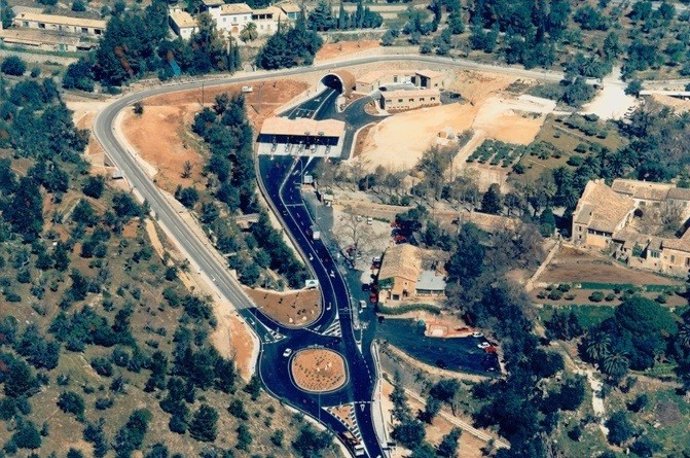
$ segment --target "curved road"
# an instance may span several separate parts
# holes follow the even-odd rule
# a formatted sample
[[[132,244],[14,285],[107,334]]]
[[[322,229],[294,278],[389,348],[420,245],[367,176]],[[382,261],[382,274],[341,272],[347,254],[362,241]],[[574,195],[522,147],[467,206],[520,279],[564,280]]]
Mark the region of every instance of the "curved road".
[[[387,61],[411,61],[426,64],[441,64],[458,68],[506,73],[522,77],[558,82],[564,76],[559,72],[539,71],[487,65],[464,60],[429,56],[379,56],[351,59],[335,63],[268,72],[256,72],[242,75],[166,84],[125,95],[103,109],[95,118],[94,133],[112,162],[120,169],[131,185],[148,203],[156,218],[187,257],[254,329],[261,343],[259,372],[267,388],[274,394],[321,421],[336,432],[345,432],[345,426],[321,409],[321,405],[334,405],[346,402],[353,403],[358,428],[367,456],[374,458],[383,453],[373,425],[372,399],[376,378],[375,366],[370,348],[371,333],[358,329],[359,315],[355,307],[351,307],[349,292],[336,264],[322,243],[312,241],[306,236],[310,218],[294,186],[307,164],[305,159],[294,161],[290,158],[270,162],[265,160],[259,162],[263,177],[269,178],[262,185],[286,229],[309,260],[312,270],[320,281],[326,307],[322,316],[308,329],[294,330],[278,325],[255,311],[255,306],[244,293],[236,279],[231,276],[223,259],[213,252],[206,239],[199,237],[162,194],[115,132],[114,126],[117,115],[137,101],[156,95],[211,86],[249,82],[270,78],[327,71],[342,67]],[[347,356],[350,376],[347,386],[333,393],[320,395],[309,395],[296,389],[292,383],[287,369],[289,358],[282,358],[285,348],[299,349],[311,345],[321,345],[336,349]],[[324,335],[340,327],[340,335]]]

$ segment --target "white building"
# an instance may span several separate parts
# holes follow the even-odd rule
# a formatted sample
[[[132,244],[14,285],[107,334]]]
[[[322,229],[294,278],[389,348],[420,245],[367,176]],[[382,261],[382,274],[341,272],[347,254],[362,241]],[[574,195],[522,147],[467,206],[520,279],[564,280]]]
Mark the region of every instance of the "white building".
[[[203,0],[203,8],[211,17],[215,21],[217,29],[222,35],[238,38],[243,29],[250,23],[254,23],[258,36],[265,36],[274,34],[281,24],[285,25],[292,24],[298,19],[301,9],[297,4],[287,0],[274,6],[254,10],[245,3],[237,3],[225,4],[223,0]],[[171,27],[176,34],[184,39],[188,39],[196,29],[196,21],[188,14],[178,9],[173,9],[170,14],[170,21]]]
[[[252,21],[256,24],[258,33],[260,36],[265,35],[272,35],[278,30],[279,24],[287,25],[288,21],[288,16],[279,8],[274,6],[270,6],[265,8],[253,10],[252,15]]]
[[[66,16],[26,12],[21,12],[14,17],[13,22],[14,26],[18,28],[46,30],[47,31],[64,32],[77,35],[98,37],[104,33],[106,28],[107,22],[103,20],[81,18]]]
[[[184,40],[191,38],[192,34],[198,31],[197,20],[188,13],[178,8],[172,9],[169,14],[169,20],[170,26],[174,32]]]

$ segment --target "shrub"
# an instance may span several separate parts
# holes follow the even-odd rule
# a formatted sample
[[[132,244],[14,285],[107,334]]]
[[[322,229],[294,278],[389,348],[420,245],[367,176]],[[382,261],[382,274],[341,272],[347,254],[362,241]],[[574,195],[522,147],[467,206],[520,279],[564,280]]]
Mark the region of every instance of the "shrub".
[[[605,301],[610,302],[614,300],[615,300],[616,296],[614,293],[610,293],[605,296]]]
[[[589,300],[590,300],[594,302],[600,302],[604,299],[604,295],[603,293],[599,291],[596,291],[591,294],[590,293]]]
[[[60,394],[57,403],[58,407],[64,412],[74,414],[77,418],[81,418],[83,416],[85,407],[83,398],[78,394],[72,391],[65,391]]]
[[[89,176],[86,180],[82,188],[83,193],[88,196],[96,199],[100,198],[104,190],[105,186],[105,180],[102,176],[98,175],[99,176]]]
[[[563,294],[564,293],[560,290],[558,289],[554,289],[552,290],[551,290],[548,296],[548,299],[553,300],[559,300],[562,298]]]
[[[0,66],[0,71],[5,74],[13,76],[20,76],[24,74],[26,70],[26,65],[22,59],[17,56],[10,56],[5,58]]]
[[[568,159],[567,164],[571,166],[577,167],[581,165],[584,161],[582,157],[580,156],[570,156]]]
[[[588,150],[589,149],[587,144],[583,143],[579,143],[575,148],[574,151],[578,153],[586,153]]]
[[[97,357],[92,360],[91,365],[93,368],[99,375],[108,377],[112,376],[113,372],[112,364],[108,359],[101,357]]]

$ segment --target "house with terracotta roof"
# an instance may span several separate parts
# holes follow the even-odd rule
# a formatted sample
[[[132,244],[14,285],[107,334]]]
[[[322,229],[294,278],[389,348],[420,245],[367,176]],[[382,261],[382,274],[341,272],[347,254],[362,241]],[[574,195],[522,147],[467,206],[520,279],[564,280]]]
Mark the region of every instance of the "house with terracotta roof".
[[[427,250],[408,244],[398,244],[387,249],[383,256],[378,276],[379,299],[382,303],[391,302],[398,302],[416,300],[434,300],[444,295],[446,286],[445,274],[441,269],[445,262],[445,256],[441,251]]]
[[[573,211],[572,234],[573,241],[577,244],[600,249],[604,249],[611,243],[613,234],[623,229],[630,220],[636,207],[635,202],[631,197],[617,192],[605,184],[604,180],[594,180],[587,184],[574,212]]]
[[[598,249],[610,248],[617,258],[626,262],[631,266],[678,276],[686,276],[690,270],[690,189],[677,188],[672,184],[619,179],[613,181],[611,188],[601,180],[589,181],[573,215],[572,238],[575,244]],[[643,225],[637,224],[636,220],[644,217],[645,213],[649,213],[654,220],[665,208],[671,208],[678,220],[680,237],[646,232]]]

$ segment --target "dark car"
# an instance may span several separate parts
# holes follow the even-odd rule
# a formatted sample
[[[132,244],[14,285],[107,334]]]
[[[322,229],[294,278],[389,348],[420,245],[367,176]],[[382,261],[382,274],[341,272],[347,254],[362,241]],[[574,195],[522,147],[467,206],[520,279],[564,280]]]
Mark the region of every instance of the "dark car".
[[[371,287],[372,286],[368,283],[363,283],[361,287],[361,290],[364,292],[369,291]]]

